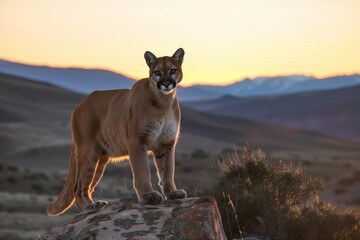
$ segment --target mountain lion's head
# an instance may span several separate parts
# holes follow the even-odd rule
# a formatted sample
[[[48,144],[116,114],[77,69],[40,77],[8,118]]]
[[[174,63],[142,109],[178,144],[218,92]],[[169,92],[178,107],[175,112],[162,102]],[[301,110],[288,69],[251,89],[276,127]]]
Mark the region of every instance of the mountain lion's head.
[[[149,72],[149,82],[155,86],[164,93],[168,94],[174,91],[177,85],[182,79],[183,76],[181,67],[185,53],[183,49],[179,48],[171,57],[166,56],[157,58],[154,54],[147,50],[144,55],[146,62],[150,69]]]

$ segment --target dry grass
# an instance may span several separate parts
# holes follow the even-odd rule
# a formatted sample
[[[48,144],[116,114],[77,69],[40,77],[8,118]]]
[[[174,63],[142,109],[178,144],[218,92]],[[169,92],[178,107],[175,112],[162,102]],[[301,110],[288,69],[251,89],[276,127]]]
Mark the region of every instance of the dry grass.
[[[216,197],[228,238],[252,235],[268,236],[274,239],[347,239],[357,239],[359,232],[359,212],[339,209],[327,204],[321,203],[318,199],[317,193],[322,189],[321,182],[310,177],[308,169],[300,164],[285,163],[279,160],[271,158],[261,151],[249,149],[239,150],[227,149],[222,152],[222,157],[215,155],[209,155],[206,151],[197,150],[190,154],[179,156],[177,160],[176,182],[179,188],[187,187],[188,193],[191,187],[197,190],[196,195],[212,195]],[[0,164],[0,185],[3,192],[0,192],[0,214],[8,220],[0,223],[0,239],[26,239],[30,236],[35,239],[37,234],[45,232],[49,227],[61,224],[60,218],[50,218],[46,216],[45,211],[47,203],[55,198],[64,181],[65,174],[61,174],[34,172],[7,165]],[[132,187],[130,167],[128,161],[109,165],[101,182],[95,193],[95,198],[104,200],[131,196],[135,194]],[[356,186],[348,186],[349,180],[359,182],[360,171],[355,169],[351,172],[341,173],[342,168],[331,167],[337,170],[336,174],[331,172],[324,175],[335,176],[332,180],[336,187],[333,191],[339,188],[338,196],[343,196],[351,192],[351,188]],[[313,162],[309,167],[315,167],[325,171],[327,166],[320,162]],[[155,186],[157,181],[154,166],[150,160],[152,176]],[[351,203],[359,205],[360,199],[354,197]],[[68,214],[71,215],[78,212],[75,206]],[[49,219],[57,222],[45,224]],[[294,157],[298,162],[304,158]],[[213,185],[209,189],[198,185],[208,186]],[[338,164],[344,165],[340,160]],[[198,183],[197,187],[192,187]]]
[[[246,148],[242,151],[236,151],[232,154],[228,154],[228,157],[219,161],[220,174],[218,180],[213,186],[197,189],[197,194],[214,196],[217,200],[223,219],[224,228],[229,239],[250,235],[264,236],[283,240],[290,239],[294,240],[309,239],[357,239],[360,234],[360,212],[353,210],[343,210],[326,203],[319,201],[318,193],[323,189],[321,181],[311,178],[307,168],[302,165],[285,164],[280,160],[268,157],[263,151]]]

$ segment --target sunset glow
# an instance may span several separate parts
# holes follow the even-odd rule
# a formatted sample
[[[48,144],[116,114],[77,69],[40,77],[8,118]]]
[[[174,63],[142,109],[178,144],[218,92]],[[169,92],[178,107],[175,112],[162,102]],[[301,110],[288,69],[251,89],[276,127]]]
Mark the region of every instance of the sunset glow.
[[[117,1],[80,0],[76,1],[64,0],[47,1],[43,0],[22,1],[18,0],[1,0],[0,5],[0,59],[36,64],[64,67],[71,66],[109,69],[137,79],[147,76],[148,72],[143,55],[146,50],[150,50],[157,56],[170,55],[179,47],[185,48],[184,75],[183,85],[200,84],[216,84],[223,85],[248,77],[299,74],[311,75],[322,77],[339,74],[360,73],[360,0],[308,0],[298,1],[276,0],[203,0],[193,1],[189,0]]]

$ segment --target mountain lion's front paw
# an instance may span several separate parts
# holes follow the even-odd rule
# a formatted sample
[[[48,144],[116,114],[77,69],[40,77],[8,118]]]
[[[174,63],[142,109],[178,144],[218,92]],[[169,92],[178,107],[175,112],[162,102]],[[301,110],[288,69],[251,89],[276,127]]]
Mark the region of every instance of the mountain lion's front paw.
[[[169,193],[168,195],[167,193],[167,199],[182,199],[187,197],[187,194],[185,190],[181,189],[174,191]]]
[[[158,192],[156,191],[148,193],[142,195],[140,202],[144,204],[153,204],[151,205],[161,204],[164,200],[163,196]]]

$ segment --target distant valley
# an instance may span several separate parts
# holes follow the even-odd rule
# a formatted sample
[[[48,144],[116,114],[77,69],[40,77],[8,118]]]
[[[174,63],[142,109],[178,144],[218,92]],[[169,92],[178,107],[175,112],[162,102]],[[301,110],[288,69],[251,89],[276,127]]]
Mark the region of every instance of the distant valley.
[[[220,99],[204,101],[190,102],[186,102],[183,104],[194,109],[209,113],[226,116],[239,117],[253,120],[281,127],[310,130],[324,133],[343,138],[360,140],[360,85],[356,86],[332,90],[307,92],[283,95],[267,96],[240,98],[227,96]]]

